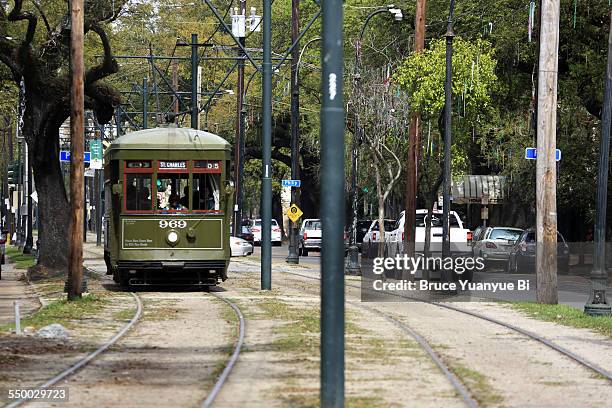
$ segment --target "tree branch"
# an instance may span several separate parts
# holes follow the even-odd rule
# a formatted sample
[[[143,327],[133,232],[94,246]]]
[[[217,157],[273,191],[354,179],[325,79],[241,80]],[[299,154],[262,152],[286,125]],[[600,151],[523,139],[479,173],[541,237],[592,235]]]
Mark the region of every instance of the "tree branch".
[[[89,86],[95,82],[108,76],[118,72],[119,68],[117,61],[114,59],[106,32],[98,25],[94,25],[89,29],[99,35],[104,51],[104,59],[100,64],[88,70],[85,76],[85,87]]]
[[[37,21],[37,17],[33,13],[27,12],[22,12],[22,6],[23,0],[15,0],[15,5],[13,9],[8,16],[8,21],[15,21],[28,20],[28,25],[26,34],[25,39],[22,46],[30,46],[33,40],[36,31]]]

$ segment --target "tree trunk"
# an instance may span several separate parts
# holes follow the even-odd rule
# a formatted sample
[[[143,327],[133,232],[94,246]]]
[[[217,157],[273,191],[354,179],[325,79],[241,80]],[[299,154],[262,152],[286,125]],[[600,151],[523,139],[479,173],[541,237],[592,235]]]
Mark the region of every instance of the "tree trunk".
[[[62,271],[66,271],[68,264],[68,235],[70,220],[69,204],[64,184],[59,161],[59,127],[69,114],[60,107],[56,112],[51,112],[56,105],[48,105],[30,100],[24,118],[24,135],[31,149],[31,160],[34,171],[34,178],[38,199],[39,216],[38,214],[39,228],[38,235],[39,265],[51,269]]]

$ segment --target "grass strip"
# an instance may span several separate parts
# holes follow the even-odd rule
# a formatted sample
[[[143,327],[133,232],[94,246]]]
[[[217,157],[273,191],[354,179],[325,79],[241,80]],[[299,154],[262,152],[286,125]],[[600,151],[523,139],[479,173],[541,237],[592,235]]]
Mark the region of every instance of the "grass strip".
[[[5,254],[15,264],[15,268],[21,270],[30,268],[36,264],[36,260],[34,256],[30,254],[23,254],[17,247],[7,246]]]
[[[567,305],[558,304],[558,305],[541,304],[533,302],[511,302],[511,307],[525,313],[530,317],[543,321],[554,322],[566,326],[581,328],[587,328],[604,335],[608,337],[612,337],[612,316],[600,316],[596,317],[587,315],[582,311],[571,307]]]

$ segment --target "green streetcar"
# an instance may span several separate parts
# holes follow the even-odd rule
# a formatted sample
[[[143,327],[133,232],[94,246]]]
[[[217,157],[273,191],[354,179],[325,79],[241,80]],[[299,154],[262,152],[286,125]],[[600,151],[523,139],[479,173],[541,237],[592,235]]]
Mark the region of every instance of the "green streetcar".
[[[229,233],[233,201],[233,185],[230,179],[230,144],[221,137],[207,132],[169,126],[133,132],[120,137],[111,143],[105,153],[105,229],[104,256],[108,275],[112,274],[115,281],[123,286],[134,285],[173,284],[210,286],[227,279],[227,269],[230,257]]]

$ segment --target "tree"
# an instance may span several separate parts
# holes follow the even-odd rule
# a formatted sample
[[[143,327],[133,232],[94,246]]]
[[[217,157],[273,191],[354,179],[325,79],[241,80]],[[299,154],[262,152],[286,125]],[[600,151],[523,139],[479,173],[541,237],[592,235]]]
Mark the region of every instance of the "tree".
[[[36,2],[26,9],[22,0],[15,0],[12,8],[8,13],[0,6],[0,61],[7,67],[10,78],[18,87],[23,83],[25,103],[22,133],[29,147],[31,161],[38,194],[40,254],[39,262],[42,266],[54,269],[63,269],[67,266],[68,248],[67,234],[69,225],[68,201],[59,164],[59,126],[70,116],[70,81],[68,68],[70,35],[70,12],[62,1],[47,2],[44,9]],[[94,0],[86,2],[84,34],[93,33],[99,38],[103,49],[104,57],[101,62],[86,71],[84,80],[85,92],[85,108],[93,110],[99,123],[109,122],[120,99],[116,90],[100,81],[119,71],[104,26],[117,18],[126,0]],[[24,32],[22,23],[27,23]]]

